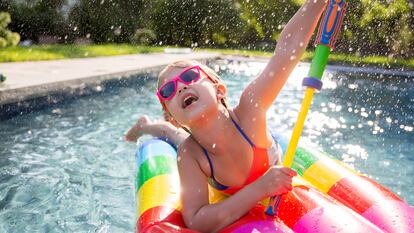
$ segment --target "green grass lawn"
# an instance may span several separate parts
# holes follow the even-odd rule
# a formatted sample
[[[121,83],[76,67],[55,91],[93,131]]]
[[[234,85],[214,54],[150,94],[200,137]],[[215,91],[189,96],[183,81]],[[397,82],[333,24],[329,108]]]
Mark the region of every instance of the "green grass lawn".
[[[38,45],[23,47],[18,46],[5,48],[0,50],[0,62],[8,62],[29,61],[52,60],[62,59],[79,58],[120,55],[142,53],[162,52],[164,47],[142,46],[137,46],[125,44],[105,44],[103,45]]]
[[[358,56],[347,54],[336,53],[334,51],[329,55],[328,64],[340,64],[347,65],[364,66],[377,67],[389,69],[397,69],[414,70],[414,58],[406,59],[397,58],[397,59],[380,56]],[[243,50],[221,49],[205,49],[208,51],[219,52],[225,55],[236,55],[249,56],[268,57],[272,56],[273,52],[267,52],[251,50]],[[314,51],[307,51],[302,57],[302,61],[311,61],[314,55]]]
[[[37,45],[25,47],[11,47],[0,49],[0,62],[36,61],[45,60],[94,57],[144,53],[162,52],[165,46],[138,46],[126,44],[105,44],[101,45]],[[363,57],[345,54],[340,54],[333,52],[329,58],[329,64],[341,64],[361,66],[372,66],[386,68],[401,68],[414,70],[414,58],[408,59],[396,59],[378,56],[371,56]],[[272,56],[272,52],[266,52],[254,50],[219,49],[218,49],[197,49],[197,51],[207,51],[218,52],[227,55],[238,55],[247,56],[268,57]],[[305,61],[310,61],[313,56],[313,51],[307,51],[302,58]]]

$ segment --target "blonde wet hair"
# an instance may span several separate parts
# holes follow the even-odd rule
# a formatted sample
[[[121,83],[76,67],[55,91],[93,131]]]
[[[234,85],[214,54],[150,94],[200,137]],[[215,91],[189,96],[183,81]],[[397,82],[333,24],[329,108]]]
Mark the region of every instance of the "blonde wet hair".
[[[180,60],[172,63],[168,65],[159,73],[158,78],[158,82],[157,88],[159,88],[163,83],[161,81],[165,79],[167,74],[171,72],[173,69],[180,68],[184,69],[188,67],[195,66],[199,66],[210,78],[215,80],[219,83],[224,84],[217,73],[207,66],[197,61],[193,60]],[[173,117],[170,113],[166,108],[167,107],[163,106],[163,109],[166,114],[164,114],[164,119],[176,125],[180,125],[175,121]],[[225,96],[221,101],[221,102],[226,109],[228,108],[227,99]],[[181,126],[184,130],[191,134],[191,131],[185,127]]]

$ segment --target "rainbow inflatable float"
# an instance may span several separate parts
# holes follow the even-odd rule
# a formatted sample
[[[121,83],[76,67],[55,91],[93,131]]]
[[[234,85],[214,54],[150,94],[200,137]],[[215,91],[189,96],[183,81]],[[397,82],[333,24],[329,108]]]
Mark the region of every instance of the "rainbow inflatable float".
[[[306,116],[315,89],[320,90],[322,86],[321,78],[327,62],[327,57],[332,49],[342,21],[346,3],[342,0],[330,0],[330,3],[322,19],[317,38],[317,46],[308,77],[304,79],[303,83],[307,88],[300,112],[288,147],[286,139],[275,134],[276,141],[281,144],[282,148],[286,153],[283,164],[292,168],[297,171],[299,177],[294,179],[292,191],[280,197],[272,197],[259,203],[240,219],[220,232],[238,233],[251,232],[357,232],[364,233],[387,232],[397,233],[414,232],[414,209],[402,201],[399,197],[371,179],[354,171],[322,152],[303,146],[297,146]],[[159,139],[153,139],[142,144],[137,153],[136,197],[137,201],[137,213],[136,232],[143,232],[172,233],[177,232],[194,232],[185,228],[180,209],[180,186],[176,162],[176,150],[169,144]],[[215,203],[227,197],[210,189],[210,202]]]
[[[320,151],[298,147],[292,167],[298,172],[299,178],[294,181],[294,187],[292,191],[282,196],[276,216],[265,215],[267,200],[260,203],[242,218],[222,231],[235,233],[246,232],[366,232],[414,232],[414,209],[404,202],[397,196],[379,184],[365,176],[361,175]],[[180,211],[180,188],[176,162],[176,151],[171,145],[159,139],[152,139],[142,144],[137,153],[137,174],[136,178],[137,216],[136,228],[137,232],[193,232],[186,229]],[[210,189],[210,200],[213,203],[227,197]],[[283,138],[276,136],[284,151],[288,142]]]

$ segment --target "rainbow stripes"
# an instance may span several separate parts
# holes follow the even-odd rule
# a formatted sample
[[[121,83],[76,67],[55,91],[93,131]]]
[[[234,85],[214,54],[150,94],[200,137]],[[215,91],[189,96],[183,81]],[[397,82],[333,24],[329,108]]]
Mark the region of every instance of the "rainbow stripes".
[[[292,168],[298,172],[298,174],[322,192],[335,199],[387,232],[411,232],[414,228],[414,209],[404,202],[396,195],[376,182],[352,170],[333,158],[319,151],[302,147],[299,147],[296,151]],[[286,147],[286,139],[278,135],[278,141],[282,143],[282,148]]]
[[[138,221],[137,219],[136,232],[155,231],[163,229],[167,232],[182,232],[179,228],[185,226],[180,212],[179,189],[179,182],[176,161],[176,152],[172,146],[163,141],[154,139],[146,142],[140,146],[136,156],[137,167],[136,184],[136,198]]]
[[[410,232],[414,227],[414,211],[398,197],[377,183],[349,169],[337,161],[318,151],[299,147],[292,166],[302,178],[294,179],[294,191],[282,196],[278,212],[275,217],[264,214],[266,203],[265,201],[253,208],[244,216],[233,224],[222,230],[223,233],[257,232],[382,232]],[[180,211],[179,188],[179,182],[176,164],[176,153],[174,148],[164,141],[155,139],[142,144],[137,154],[137,177],[136,184],[137,212],[138,216],[136,226],[137,232],[194,232],[186,228]],[[227,197],[216,191],[210,189],[210,202],[212,203],[220,201]],[[284,148],[286,140],[279,136],[276,136]]]

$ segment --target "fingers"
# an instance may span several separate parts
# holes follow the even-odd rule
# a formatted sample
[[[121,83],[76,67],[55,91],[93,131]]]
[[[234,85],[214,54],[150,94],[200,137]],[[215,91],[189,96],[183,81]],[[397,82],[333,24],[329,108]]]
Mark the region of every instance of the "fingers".
[[[282,167],[281,170],[283,173],[292,177],[297,175],[297,173],[295,171],[290,168],[286,167]]]
[[[281,189],[282,193],[286,193],[290,191],[292,191],[293,187],[290,179],[290,181],[284,180],[286,181],[281,184]]]
[[[280,195],[288,193],[290,191],[292,191],[293,187],[290,183],[283,183],[285,184],[281,184],[281,185],[274,195]]]
[[[275,168],[277,169],[284,174],[285,174],[292,177],[297,175],[297,173],[293,170],[291,168],[275,165],[276,166],[272,166],[271,168]]]

